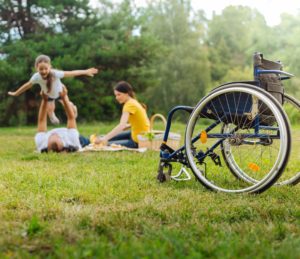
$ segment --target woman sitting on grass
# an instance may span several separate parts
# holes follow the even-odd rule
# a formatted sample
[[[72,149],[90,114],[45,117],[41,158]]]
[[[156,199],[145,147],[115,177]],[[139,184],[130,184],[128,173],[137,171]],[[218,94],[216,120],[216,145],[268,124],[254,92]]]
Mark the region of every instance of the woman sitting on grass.
[[[98,137],[95,142],[97,144],[109,145],[113,144],[117,144],[131,148],[138,148],[138,140],[137,135],[143,132],[148,132],[150,128],[150,123],[145,109],[142,104],[138,102],[136,98],[132,88],[130,84],[124,81],[120,81],[114,88],[114,92],[116,99],[119,103],[124,105],[120,122],[116,127],[103,137]],[[124,131],[127,127],[127,123],[129,123],[132,130]]]

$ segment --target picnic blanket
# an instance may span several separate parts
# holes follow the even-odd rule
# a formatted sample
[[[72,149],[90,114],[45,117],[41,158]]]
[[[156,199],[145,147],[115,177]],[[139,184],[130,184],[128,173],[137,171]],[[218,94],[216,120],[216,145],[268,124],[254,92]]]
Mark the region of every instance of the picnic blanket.
[[[148,149],[146,148],[129,148],[124,146],[113,144],[109,146],[98,145],[94,144],[90,144],[79,150],[79,152],[96,151],[122,151],[122,150],[138,152],[142,153],[146,151]]]

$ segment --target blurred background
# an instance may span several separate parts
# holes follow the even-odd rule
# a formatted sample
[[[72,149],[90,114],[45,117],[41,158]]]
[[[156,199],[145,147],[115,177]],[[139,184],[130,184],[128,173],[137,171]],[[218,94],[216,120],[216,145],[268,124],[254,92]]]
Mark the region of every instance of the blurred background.
[[[102,71],[93,78],[81,77],[63,80],[69,91],[69,96],[79,109],[78,122],[110,121],[119,118],[121,106],[117,104],[113,95],[113,85],[123,79],[131,83],[137,94],[139,100],[147,105],[149,115],[158,112],[165,114],[175,105],[195,105],[208,91],[224,82],[253,79],[252,55],[255,51],[262,52],[267,59],[280,60],[284,65],[284,70],[297,76],[285,83],[286,91],[300,99],[300,12],[285,0],[285,5],[288,9],[278,2],[279,9],[270,1],[243,1],[251,4],[239,6],[239,1],[224,1],[223,5],[215,1],[168,0],[161,1],[105,0],[9,0],[0,0],[0,126],[29,125],[36,124],[40,95],[40,87],[36,85],[29,91],[18,97],[9,97],[6,92],[15,90],[30,79],[34,71],[34,59],[40,54],[50,55],[54,68],[66,71],[96,67]],[[59,117],[65,116],[61,106],[57,104],[57,113]]]

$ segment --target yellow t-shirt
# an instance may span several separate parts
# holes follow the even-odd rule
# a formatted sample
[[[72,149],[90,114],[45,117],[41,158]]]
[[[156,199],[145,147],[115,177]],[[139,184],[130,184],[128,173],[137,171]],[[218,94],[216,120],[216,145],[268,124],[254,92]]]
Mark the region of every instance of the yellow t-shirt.
[[[150,123],[147,115],[145,110],[142,106],[138,101],[134,99],[131,99],[125,103],[123,107],[123,112],[128,112],[129,114],[129,122],[131,126],[131,135],[132,139],[136,142],[138,142],[138,140],[137,135],[141,133],[142,132],[148,132],[150,129]]]

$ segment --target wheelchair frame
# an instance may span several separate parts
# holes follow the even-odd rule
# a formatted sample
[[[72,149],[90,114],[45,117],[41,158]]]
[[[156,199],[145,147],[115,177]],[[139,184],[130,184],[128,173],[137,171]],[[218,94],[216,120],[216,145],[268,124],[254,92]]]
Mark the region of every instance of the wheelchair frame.
[[[240,192],[259,193],[264,191],[274,184],[284,170],[288,160],[290,149],[290,132],[289,123],[286,115],[275,98],[265,91],[261,89],[260,75],[265,74],[272,74],[279,75],[281,80],[290,79],[293,75],[278,69],[261,69],[258,62],[263,59],[263,55],[259,53],[254,53],[254,81],[245,81],[226,83],[212,90],[208,95],[218,95],[219,91],[226,91],[226,88],[233,91],[240,86],[241,91],[249,92],[252,98],[252,102],[251,111],[245,112],[242,115],[246,114],[252,120],[250,128],[254,129],[254,133],[241,134],[240,139],[249,145],[271,145],[272,140],[277,140],[284,137],[279,134],[278,126],[270,124],[262,125],[258,109],[258,99],[255,95],[259,96],[264,91],[263,95],[267,95],[266,100],[270,107],[274,104],[278,108],[274,108],[275,113],[278,112],[282,114],[282,122],[286,128],[282,135],[287,135],[286,143],[287,147],[284,152],[279,171],[272,176],[266,177],[259,181],[247,176],[243,179],[243,172],[236,174],[233,169],[229,165],[227,159],[225,162],[234,175],[240,180],[245,180],[253,184],[254,188],[243,188],[236,190],[215,187],[213,184],[208,183],[203,175],[198,175],[193,170],[195,166],[191,165],[191,155],[195,159],[197,164],[204,165],[206,172],[206,165],[205,160],[208,156],[216,166],[221,166],[221,160],[219,155],[214,152],[215,148],[222,146],[221,149],[225,149],[222,145],[226,139],[230,138],[240,125],[228,132],[210,133],[213,129],[221,123],[225,125],[230,123],[235,124],[235,119],[228,120],[227,117],[232,116],[229,109],[228,113],[223,111],[223,117],[218,117],[216,121],[206,127],[204,133],[206,139],[218,139],[213,145],[205,151],[196,152],[193,148],[193,144],[202,138],[202,132],[188,141],[186,132],[185,144],[175,151],[167,145],[168,136],[170,131],[173,115],[178,111],[184,111],[192,114],[207,97],[202,98],[196,107],[186,106],[176,106],[169,112],[164,137],[160,149],[160,162],[159,162],[157,179],[161,182],[171,179],[178,181],[190,180],[191,178],[185,167],[191,168],[194,174],[207,188],[218,191],[231,192]],[[182,168],[177,175],[171,177],[172,167],[172,163],[182,163]],[[292,184],[300,181],[300,176],[292,183],[288,181],[282,184]],[[254,142],[243,140],[248,138],[259,140]],[[279,66],[282,64],[278,62],[267,61]],[[261,133],[262,130],[272,132],[271,134]],[[191,152],[186,153],[187,143]],[[202,109],[197,116],[202,115]],[[243,88],[248,88],[253,90],[246,90]],[[213,103],[213,98],[209,103]],[[203,109],[207,107],[203,104]],[[185,178],[181,177],[184,173]],[[267,181],[268,177],[272,180]],[[188,123],[190,124],[191,116]]]

